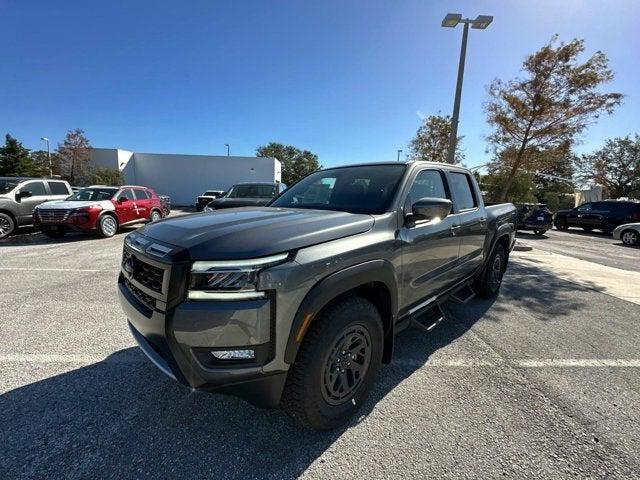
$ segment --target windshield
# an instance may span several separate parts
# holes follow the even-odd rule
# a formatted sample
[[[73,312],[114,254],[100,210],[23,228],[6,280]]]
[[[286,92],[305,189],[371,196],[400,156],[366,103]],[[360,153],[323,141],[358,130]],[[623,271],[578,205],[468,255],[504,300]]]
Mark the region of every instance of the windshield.
[[[268,184],[240,184],[238,185],[234,185],[225,196],[227,198],[273,198],[276,194],[276,186]]]
[[[339,168],[319,171],[308,176],[287,190],[270,205],[274,207],[319,209],[343,211],[357,213],[379,214],[387,211],[405,170],[405,164],[397,165],[375,165]]]
[[[23,179],[19,178],[0,178],[0,194],[8,193],[9,192],[15,188]]]
[[[66,199],[69,201],[91,201],[110,200],[115,195],[118,190],[117,188],[86,188],[78,191],[73,194]]]

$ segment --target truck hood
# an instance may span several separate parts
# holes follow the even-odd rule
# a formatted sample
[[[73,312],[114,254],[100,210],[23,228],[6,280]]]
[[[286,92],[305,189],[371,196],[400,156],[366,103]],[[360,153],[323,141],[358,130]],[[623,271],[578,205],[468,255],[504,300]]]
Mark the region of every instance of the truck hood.
[[[61,200],[57,201],[52,201],[44,202],[35,208],[54,209],[71,209],[87,207],[94,205],[100,205],[104,209],[112,210],[115,208],[112,202],[108,200],[96,201],[72,201]]]
[[[213,199],[209,206],[215,207],[216,209],[231,208],[249,206],[263,206],[273,199],[267,198],[216,198],[218,199]]]
[[[229,209],[199,214],[188,215],[164,220],[143,226],[139,233],[165,243],[188,249],[190,257],[194,260],[215,260],[253,258],[284,252],[365,232],[373,226],[375,220],[370,215],[320,210],[290,209],[263,207],[249,207]]]

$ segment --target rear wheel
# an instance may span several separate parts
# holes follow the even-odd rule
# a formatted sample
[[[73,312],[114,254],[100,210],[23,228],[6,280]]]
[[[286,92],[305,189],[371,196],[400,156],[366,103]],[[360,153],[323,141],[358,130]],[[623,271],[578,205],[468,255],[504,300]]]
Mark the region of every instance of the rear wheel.
[[[97,227],[97,232],[100,237],[106,238],[114,236],[118,229],[118,221],[112,216],[107,214],[100,217]]]
[[[492,298],[498,294],[502,281],[503,276],[507,266],[508,259],[506,250],[503,245],[498,243],[495,246],[492,253],[479,276],[474,283],[474,290],[479,297],[486,298]]]
[[[555,223],[556,230],[557,229],[563,231],[568,229],[568,225],[566,219],[558,219]]]
[[[381,365],[383,349],[383,332],[381,319],[378,311],[372,303],[362,298],[353,296],[338,302],[324,310],[312,324],[302,343],[296,359],[289,371],[282,399],[282,406],[288,414],[305,426],[318,430],[328,430],[346,423],[357,411],[366,398]]]
[[[640,235],[637,231],[629,229],[622,232],[620,237],[622,241],[625,245],[632,246],[637,246],[640,242]]]
[[[153,210],[151,213],[150,220],[152,223],[160,220],[162,217],[161,213],[157,210]]]
[[[8,237],[15,229],[15,223],[12,217],[4,213],[0,213],[0,239]]]
[[[66,232],[63,228],[59,227],[55,230],[53,229],[49,226],[42,226],[41,230],[43,234],[50,238],[61,238],[65,236]]]

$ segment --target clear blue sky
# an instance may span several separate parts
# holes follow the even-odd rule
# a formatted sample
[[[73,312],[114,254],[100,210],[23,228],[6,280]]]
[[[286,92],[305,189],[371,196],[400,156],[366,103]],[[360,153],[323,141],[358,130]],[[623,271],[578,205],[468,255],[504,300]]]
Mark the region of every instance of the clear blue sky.
[[[440,20],[449,10],[467,15],[494,14],[494,22],[486,31],[470,31],[460,128],[468,166],[484,163],[487,129],[482,108],[488,83],[495,77],[507,79],[517,75],[524,56],[540,47],[556,32],[565,40],[575,37],[585,38],[588,54],[600,49],[608,54],[617,79],[607,88],[627,94],[624,105],[611,117],[606,117],[586,132],[580,150],[596,149],[607,136],[624,135],[639,131],[640,109],[640,35],[638,27],[640,4],[631,0],[602,1],[570,0],[436,2],[423,0],[221,1],[55,1],[0,0],[0,133],[10,132],[31,148],[41,148],[40,136],[48,136],[55,147],[68,129],[83,127],[94,146],[123,148],[145,152],[224,154],[224,143],[231,143],[232,154],[252,155],[256,146],[273,140],[316,151],[324,165],[395,159],[397,148],[405,148],[420,122],[420,114],[451,113],[461,29],[441,29]]]

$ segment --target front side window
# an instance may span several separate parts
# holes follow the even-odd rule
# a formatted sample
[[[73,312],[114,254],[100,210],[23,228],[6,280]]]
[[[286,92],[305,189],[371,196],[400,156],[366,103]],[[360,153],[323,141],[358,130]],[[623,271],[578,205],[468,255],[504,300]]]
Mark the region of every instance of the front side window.
[[[435,198],[448,199],[448,197],[442,175],[439,171],[433,170],[422,170],[417,175],[407,196],[407,203],[410,205],[423,198]]]
[[[343,211],[355,213],[379,214],[387,211],[396,192],[406,168],[402,163],[398,165],[374,165],[338,168],[318,171],[306,177],[284,192],[274,201],[269,205],[275,207],[317,209]]]
[[[52,195],[68,195],[69,193],[65,184],[61,182],[53,181],[49,181],[48,184],[50,190]]]
[[[76,192],[67,199],[69,201],[96,201],[109,200],[113,198],[117,191],[117,189],[113,188],[85,188]]]
[[[578,207],[578,211],[588,211],[592,209],[592,205],[591,203],[587,203]]]
[[[458,210],[469,210],[478,206],[473,193],[471,181],[467,174],[454,172],[450,174],[450,181],[451,187]]]
[[[32,196],[44,196],[48,194],[45,189],[44,182],[29,182],[19,189],[22,191],[28,191],[32,193]]]

